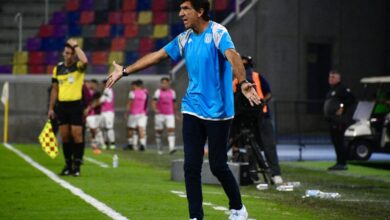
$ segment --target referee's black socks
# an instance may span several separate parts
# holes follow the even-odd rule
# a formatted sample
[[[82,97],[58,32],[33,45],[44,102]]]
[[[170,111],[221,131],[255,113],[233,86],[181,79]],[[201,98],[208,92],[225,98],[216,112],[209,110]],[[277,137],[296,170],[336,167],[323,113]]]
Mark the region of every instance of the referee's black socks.
[[[63,143],[63,152],[65,160],[66,166],[71,169],[72,167],[72,154],[73,156],[72,147],[73,143],[71,142],[67,143]]]
[[[82,143],[74,143],[73,146],[74,147],[73,150],[73,154],[75,162],[76,167],[77,166],[80,166],[82,163],[84,152],[85,145],[84,142],[80,142]]]

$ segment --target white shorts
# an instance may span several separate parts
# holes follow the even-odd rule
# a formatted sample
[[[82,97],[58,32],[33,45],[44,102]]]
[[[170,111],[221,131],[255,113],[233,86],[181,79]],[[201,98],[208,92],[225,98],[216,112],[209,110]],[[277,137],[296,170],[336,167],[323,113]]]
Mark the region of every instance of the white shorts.
[[[135,128],[139,127],[146,128],[147,123],[147,119],[148,117],[144,114],[140,114],[136,115],[129,115],[127,125],[127,127],[131,128]]]
[[[88,128],[93,129],[97,129],[99,126],[101,122],[101,116],[99,115],[90,115],[92,116],[87,116],[86,120],[86,124]]]
[[[101,127],[102,127],[106,129],[112,129],[114,126],[114,120],[115,116],[114,112],[102,112],[101,115]]]
[[[162,130],[165,128],[163,127],[170,128],[175,128],[175,117],[172,113],[172,115],[168,115],[159,114],[155,115],[155,130]]]

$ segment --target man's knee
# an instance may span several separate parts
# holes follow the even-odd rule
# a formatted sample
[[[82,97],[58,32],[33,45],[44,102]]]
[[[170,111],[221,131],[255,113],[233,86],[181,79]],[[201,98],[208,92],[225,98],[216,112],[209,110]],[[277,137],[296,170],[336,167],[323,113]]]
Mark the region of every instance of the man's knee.
[[[185,175],[188,176],[200,176],[201,171],[202,167],[202,165],[200,164],[193,163],[187,162],[186,162],[184,163],[184,167]]]
[[[213,175],[217,177],[222,174],[230,170],[229,169],[229,168],[227,164],[226,163],[224,164],[216,164],[210,163],[210,169]]]

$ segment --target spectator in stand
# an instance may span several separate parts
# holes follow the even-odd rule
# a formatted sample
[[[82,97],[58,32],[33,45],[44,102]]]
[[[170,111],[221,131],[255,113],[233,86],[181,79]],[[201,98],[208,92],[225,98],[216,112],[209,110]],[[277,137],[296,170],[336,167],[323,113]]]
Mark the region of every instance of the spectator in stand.
[[[132,149],[137,150],[144,151],[146,146],[146,134],[147,116],[148,94],[148,90],[144,88],[142,80],[137,80],[132,83],[134,90],[129,91],[127,110],[127,114],[126,115],[127,119],[128,137],[128,147],[131,151]]]
[[[168,77],[163,77],[160,81],[160,88],[156,90],[154,94],[152,103],[152,107],[155,113],[155,132],[157,149],[159,154],[162,154],[161,147],[161,138],[165,127],[167,129],[168,137],[168,143],[170,155],[176,152],[175,143],[175,115],[177,111],[176,100],[176,94],[174,90],[170,88],[170,81]]]

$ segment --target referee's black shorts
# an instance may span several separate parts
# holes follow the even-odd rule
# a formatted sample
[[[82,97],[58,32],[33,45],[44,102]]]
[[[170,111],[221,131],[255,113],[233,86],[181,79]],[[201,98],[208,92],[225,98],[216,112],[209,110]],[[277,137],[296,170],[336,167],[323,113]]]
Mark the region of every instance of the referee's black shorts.
[[[84,124],[83,121],[83,105],[81,100],[77,100],[79,101],[59,102],[58,104],[58,108],[57,117],[59,125],[63,125],[67,124],[74,125],[78,125],[82,126]]]

